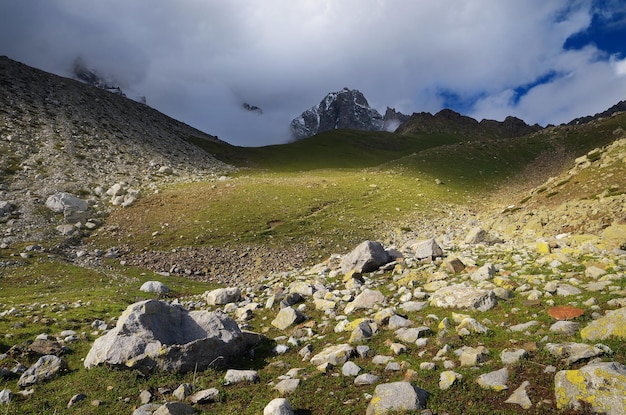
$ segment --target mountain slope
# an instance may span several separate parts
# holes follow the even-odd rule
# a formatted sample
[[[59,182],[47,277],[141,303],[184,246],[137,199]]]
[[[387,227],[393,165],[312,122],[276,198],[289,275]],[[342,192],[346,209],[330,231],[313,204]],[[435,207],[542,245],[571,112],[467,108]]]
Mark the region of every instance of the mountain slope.
[[[61,191],[79,194],[86,198],[98,198],[94,190],[98,187],[106,189],[119,181],[140,188],[159,182],[178,180],[184,177],[201,176],[205,177],[233,169],[193,143],[216,147],[227,148],[228,144],[169,117],[147,106],[95,87],[38,70],[0,56],[0,196],[0,200],[14,200],[20,213],[13,223],[14,228],[28,229],[38,216],[33,213],[49,195]],[[29,232],[23,231],[20,236],[28,238]]]

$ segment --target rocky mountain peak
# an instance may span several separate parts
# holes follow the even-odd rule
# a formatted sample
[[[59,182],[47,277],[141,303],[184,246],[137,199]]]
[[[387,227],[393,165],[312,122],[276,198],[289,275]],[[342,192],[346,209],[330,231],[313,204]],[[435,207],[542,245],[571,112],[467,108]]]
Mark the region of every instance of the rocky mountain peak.
[[[82,58],[79,57],[74,60],[72,71],[73,78],[77,80],[98,88],[107,90],[107,91],[126,97],[126,95],[116,81],[109,79],[101,74],[96,70],[90,67],[84,62]]]
[[[372,131],[379,131],[383,129],[383,116],[376,110],[371,107],[361,91],[345,88],[341,90],[327,94],[318,105],[312,107],[293,120],[290,125],[293,137],[298,140],[326,131],[334,129],[352,129]]]

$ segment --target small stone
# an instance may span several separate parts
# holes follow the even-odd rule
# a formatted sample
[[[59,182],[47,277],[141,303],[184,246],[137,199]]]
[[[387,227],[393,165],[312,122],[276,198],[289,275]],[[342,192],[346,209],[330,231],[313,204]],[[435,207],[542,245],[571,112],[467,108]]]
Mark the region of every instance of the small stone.
[[[357,365],[351,361],[347,361],[342,367],[342,374],[345,376],[351,376],[356,377],[362,369]]]
[[[524,409],[529,409],[532,407],[532,403],[529,398],[526,389],[531,383],[525,380],[512,394],[505,402],[506,403],[516,404],[520,406]]]
[[[152,394],[148,391],[146,390],[142,390],[139,395],[140,401],[142,404],[146,404],[150,402],[152,398]]]
[[[181,401],[184,401],[192,392],[192,385],[189,383],[184,383],[180,385],[173,391],[172,395],[177,399]]]
[[[229,385],[234,384],[245,382],[250,383],[257,383],[260,379],[257,371],[251,370],[242,370],[228,369],[225,375],[224,382],[225,385]]]
[[[203,404],[208,403],[217,402],[219,398],[219,390],[215,388],[210,388],[203,390],[199,391],[188,397],[190,401],[195,404]]]
[[[477,379],[477,383],[485,389],[491,389],[499,391],[509,388],[506,385],[508,378],[508,369],[505,367],[501,369],[481,375]]]
[[[273,389],[277,390],[281,395],[285,395],[293,393],[296,390],[300,383],[300,379],[285,379],[276,384]]]
[[[440,373],[439,386],[441,390],[446,390],[450,388],[456,381],[462,379],[463,377],[462,375],[456,372],[449,370]]]
[[[378,382],[379,378],[378,376],[372,374],[366,373],[367,374],[362,374],[357,376],[354,381],[354,384],[358,386],[369,385],[373,384],[377,382]]]

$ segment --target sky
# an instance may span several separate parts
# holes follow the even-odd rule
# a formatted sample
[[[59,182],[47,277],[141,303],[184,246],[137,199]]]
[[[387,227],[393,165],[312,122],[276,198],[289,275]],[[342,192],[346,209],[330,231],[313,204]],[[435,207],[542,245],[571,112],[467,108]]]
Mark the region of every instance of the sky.
[[[164,113],[234,145],[259,146],[290,141],[289,122],[305,110],[319,103],[327,93],[345,88],[361,90],[371,105],[383,114],[387,106],[407,114],[424,111],[434,113],[446,107],[478,119],[502,120],[511,114],[531,124],[558,124],[606,110],[626,97],[626,0],[227,0],[0,0],[0,54],[26,64],[67,77],[77,56],[101,74],[116,81],[131,99],[145,96],[148,104]],[[242,109],[243,102],[262,108],[262,113]]]

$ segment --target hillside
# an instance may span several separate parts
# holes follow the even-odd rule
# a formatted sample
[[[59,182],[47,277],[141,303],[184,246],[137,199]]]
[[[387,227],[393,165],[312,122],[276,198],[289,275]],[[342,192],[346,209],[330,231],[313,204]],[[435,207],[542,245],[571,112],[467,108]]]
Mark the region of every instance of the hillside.
[[[49,195],[61,191],[78,194],[99,202],[101,197],[94,190],[98,188],[108,189],[118,182],[143,191],[158,182],[190,180],[194,177],[210,177],[233,169],[192,143],[200,143],[205,146],[229,148],[228,144],[168,117],[149,107],[118,95],[69,79],[55,76],[0,56],[0,160],[1,200],[12,200],[16,206],[12,227],[21,231],[5,232],[6,237],[25,239],[36,238],[34,233],[40,233],[42,224],[38,217],[37,209]]]
[[[582,124],[543,128],[518,137],[520,123],[512,118],[507,125],[479,123],[455,113],[436,118],[430,129],[402,134],[338,129],[284,145],[255,148],[237,148],[121,96],[48,74],[0,57],[0,405],[6,415],[50,413],[67,414],[261,413],[283,403],[283,414],[374,413],[402,402],[431,414],[535,414],[582,415],[592,411],[625,411],[626,345],[622,328],[626,304],[626,113],[617,112]]]

